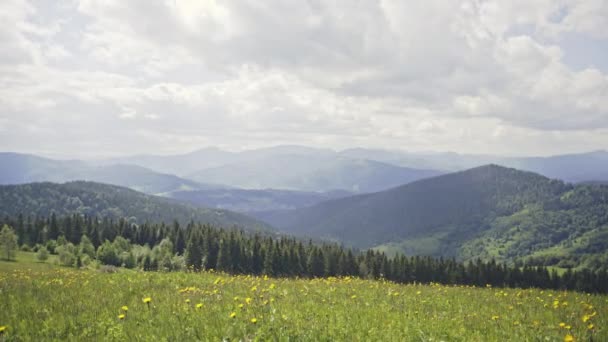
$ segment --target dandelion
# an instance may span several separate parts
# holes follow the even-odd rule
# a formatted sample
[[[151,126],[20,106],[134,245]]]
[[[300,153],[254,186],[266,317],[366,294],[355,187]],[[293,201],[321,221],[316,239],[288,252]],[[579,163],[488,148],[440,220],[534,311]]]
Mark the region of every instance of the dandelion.
[[[0,335],[1,335],[7,330],[7,326],[0,326]]]
[[[233,313],[230,313],[229,317],[234,319],[234,317],[235,319],[237,315],[236,312],[231,312]]]
[[[587,327],[589,330],[593,330],[594,328],[594,324],[590,323]]]
[[[185,302],[187,304],[191,303],[190,302],[190,299],[186,299]]]
[[[560,322],[562,323],[559,323],[559,327],[561,328],[565,328],[566,326],[566,324],[564,322]]]
[[[126,316],[124,315],[126,314],[119,314],[118,317],[119,320],[124,320]]]
[[[202,303],[198,303],[197,305],[196,303],[196,308],[199,309],[200,309],[204,306],[203,305]]]
[[[570,334],[567,334],[564,338],[564,342],[572,342],[574,341],[574,337]]]
[[[591,316],[587,315],[585,315],[582,317],[582,321],[585,323],[590,320]]]
[[[151,300],[151,297],[146,297],[142,299],[143,303],[148,304],[150,304]]]
[[[128,307],[125,305],[126,306],[122,306],[121,309],[123,311],[127,312],[128,311]]]
[[[256,324],[257,323],[257,319],[255,318],[251,318],[250,322],[251,320],[251,323]]]
[[[499,319],[501,317],[497,315],[495,315],[490,318],[495,321]]]
[[[246,304],[250,304],[252,302],[252,298],[247,297],[245,300]]]

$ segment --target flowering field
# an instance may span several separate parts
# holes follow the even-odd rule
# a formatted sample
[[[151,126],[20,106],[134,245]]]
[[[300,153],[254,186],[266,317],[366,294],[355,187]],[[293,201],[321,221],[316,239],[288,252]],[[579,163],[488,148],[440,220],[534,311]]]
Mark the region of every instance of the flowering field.
[[[339,340],[388,341],[569,341],[608,341],[608,297],[569,292],[489,288],[451,287],[436,285],[400,285],[388,282],[343,278],[288,280],[246,276],[233,276],[211,272],[199,273],[164,273],[124,271],[109,273],[92,270],[54,268],[47,270],[18,269],[0,272],[0,341],[91,340],[163,340],[180,341],[203,340],[277,340],[282,341],[305,340],[316,341]]]

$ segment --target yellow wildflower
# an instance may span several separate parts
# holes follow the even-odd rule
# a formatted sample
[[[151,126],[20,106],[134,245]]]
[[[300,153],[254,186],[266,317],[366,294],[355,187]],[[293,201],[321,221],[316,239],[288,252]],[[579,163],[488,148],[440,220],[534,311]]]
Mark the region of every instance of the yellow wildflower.
[[[0,334],[2,334],[7,330],[7,326],[0,326]]]
[[[203,306],[203,304],[202,303],[198,303],[196,306],[197,309],[201,309]]]
[[[125,314],[119,314],[118,317],[118,319],[122,320],[126,317]]]
[[[587,326],[589,330],[593,330],[594,328],[594,324],[591,323]]]
[[[123,306],[122,305],[121,310],[126,312],[127,310],[128,312],[128,308],[125,304],[125,306]]]
[[[148,304],[151,302],[151,297],[146,297],[142,299],[143,303]]]
[[[564,342],[572,342],[574,341],[574,337],[570,334],[567,334],[564,338]]]
[[[247,297],[245,300],[246,303],[249,304],[251,303],[252,299],[252,298]]]
[[[190,299],[186,299],[185,302],[185,303],[189,304],[190,303]]]
[[[257,323],[257,319],[255,318],[251,318],[250,322],[251,320],[251,323],[256,324]]]
[[[493,320],[498,320],[500,317],[501,316],[495,315],[490,318]]]
[[[559,327],[563,328],[567,325],[563,322],[561,322],[560,324],[559,322]]]
[[[229,318],[235,318],[237,316],[236,312],[232,312],[229,316],[231,317]]]

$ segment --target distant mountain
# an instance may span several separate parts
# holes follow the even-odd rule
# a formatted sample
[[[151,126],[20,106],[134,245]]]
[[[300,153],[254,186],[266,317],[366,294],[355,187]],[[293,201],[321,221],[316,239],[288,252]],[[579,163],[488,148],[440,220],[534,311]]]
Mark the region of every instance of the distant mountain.
[[[352,193],[344,191],[320,192],[306,192],[268,189],[262,190],[226,189],[211,189],[209,190],[181,191],[170,192],[167,196],[178,200],[205,207],[214,208],[220,208],[244,213],[253,212],[293,209],[310,206],[323,201],[350,196]]]
[[[159,172],[180,175],[185,175],[201,169],[220,166],[235,161],[238,155],[234,153],[221,150],[217,148],[210,147],[184,154],[170,155],[165,156],[159,155],[139,155],[120,158],[116,158],[103,161],[101,162],[105,164],[131,164],[143,167]]]
[[[389,252],[403,252],[413,255],[454,256],[464,259],[472,259],[478,256],[508,261],[525,258],[551,258],[553,264],[563,261],[572,262],[575,251],[582,256],[598,257],[598,253],[605,253],[608,245],[608,187],[573,186],[532,173],[492,165],[422,180],[385,191],[322,202],[308,208],[263,214],[258,216],[283,231],[293,234],[331,239],[362,248],[374,247]],[[595,241],[587,239],[594,236]]]
[[[560,155],[548,157],[514,158],[506,158],[501,161],[503,165],[536,172],[551,178],[561,179],[570,182],[599,181],[608,181],[608,151],[596,151],[587,153]]]
[[[231,227],[235,226],[252,230],[273,230],[269,225],[244,215],[224,210],[199,208],[170,199],[148,195],[123,187],[91,182],[76,181],[63,184],[49,183],[33,183],[18,185],[8,185],[0,186],[0,216],[8,216],[15,217],[20,213],[33,216],[48,216],[53,212],[60,216],[76,213],[115,219],[127,218],[136,223],[150,222],[171,222],[175,219],[184,224],[192,220],[224,227]]]
[[[47,181],[52,182],[62,182],[78,180],[92,181],[124,186],[140,191],[152,194],[160,194],[172,191],[207,189],[219,187],[199,183],[172,175],[159,173],[139,166],[119,164],[107,165],[95,165],[81,161],[71,160],[72,161],[55,160],[31,155],[12,153],[0,153],[0,184],[18,184]]]
[[[398,151],[389,151],[358,148],[360,149],[351,149],[340,152],[342,156],[370,159],[405,167],[458,171],[493,163],[500,165],[538,173],[550,178],[560,179],[569,182],[600,181],[608,181],[608,152],[602,151],[574,154],[568,154],[545,157],[504,157],[488,155],[474,155],[451,153],[410,153]]]
[[[197,150],[189,153],[163,156],[159,155],[142,155],[111,159],[104,162],[108,164],[122,163],[138,165],[160,172],[174,174],[176,175],[185,176],[204,169],[219,167],[224,165],[251,161],[262,158],[268,158],[273,156],[290,155],[303,155],[326,156],[336,154],[331,150],[311,148],[302,146],[282,145],[280,146],[248,150],[240,152],[234,152],[224,151],[215,147],[210,147]]]
[[[608,152],[604,151],[543,157],[506,157],[494,155],[472,154],[462,154],[451,152],[409,152],[394,150],[355,148],[339,151],[299,146],[284,145],[267,148],[256,149],[239,152],[230,152],[211,147],[185,154],[170,156],[134,156],[111,160],[105,163],[134,164],[160,172],[173,174],[185,177],[206,173],[211,169],[229,168],[236,165],[253,165],[266,161],[272,164],[280,163],[280,159],[291,157],[310,160],[314,163],[319,160],[332,160],[336,163],[340,160],[364,160],[373,161],[398,167],[421,170],[438,170],[444,172],[460,171],[489,164],[495,164],[538,173],[551,178],[555,178],[570,182],[597,181],[608,181]],[[288,170],[305,173],[305,169],[293,167]],[[267,184],[264,179],[257,183]],[[353,191],[352,187],[343,189]],[[294,189],[292,186],[283,189]],[[204,181],[199,176],[198,181]]]
[[[369,160],[341,158],[332,155],[328,156],[312,154],[286,154],[261,157],[248,161],[225,165],[220,167],[202,170],[187,176],[189,178],[201,182],[221,184],[228,184],[235,187],[250,189],[264,189],[268,188],[289,190],[308,191],[318,191],[341,190],[364,193],[378,191],[424,178],[431,177],[441,173],[433,170],[423,170],[404,168]]]

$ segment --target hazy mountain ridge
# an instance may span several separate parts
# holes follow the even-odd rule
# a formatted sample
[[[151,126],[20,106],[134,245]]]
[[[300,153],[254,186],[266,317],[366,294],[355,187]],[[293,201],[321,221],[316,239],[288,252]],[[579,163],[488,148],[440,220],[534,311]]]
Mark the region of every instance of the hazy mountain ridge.
[[[489,164],[495,164],[538,173],[550,178],[560,179],[569,182],[600,181],[608,181],[608,152],[602,150],[583,153],[575,153],[542,157],[507,157],[488,155],[460,154],[451,152],[429,153],[411,153],[399,151],[376,150],[359,148],[341,151],[341,155],[363,158],[369,158],[405,167],[422,168],[450,171],[458,171]]]
[[[133,189],[151,194],[158,194],[171,191],[207,189],[220,187],[200,183],[173,175],[160,173],[135,165],[119,164],[99,165],[77,160],[55,160],[31,155],[12,153],[0,153],[0,164],[4,166],[0,172],[0,184],[21,184],[35,182],[65,182],[78,180],[99,182],[128,187]]]
[[[256,230],[273,230],[269,225],[245,215],[225,210],[199,208],[170,199],[149,195],[123,187],[91,182],[77,181],[60,184],[47,182],[0,186],[0,215],[15,217],[19,214],[34,216],[48,216],[53,212],[57,215],[62,216],[76,213],[86,215],[105,217],[113,219],[126,218],[138,223],[148,222],[164,222],[169,223],[176,219],[184,225],[192,220],[196,222],[207,223],[223,227],[231,227],[236,226],[247,229]]]
[[[273,155],[238,163],[230,164],[215,168],[207,169],[188,175],[192,179],[211,183],[226,184],[245,189],[263,189],[268,188],[277,189],[307,191],[319,191],[342,190],[362,193],[379,191],[420,179],[439,175],[440,171],[404,168],[372,160],[354,159],[331,156],[283,154],[285,155]]]

